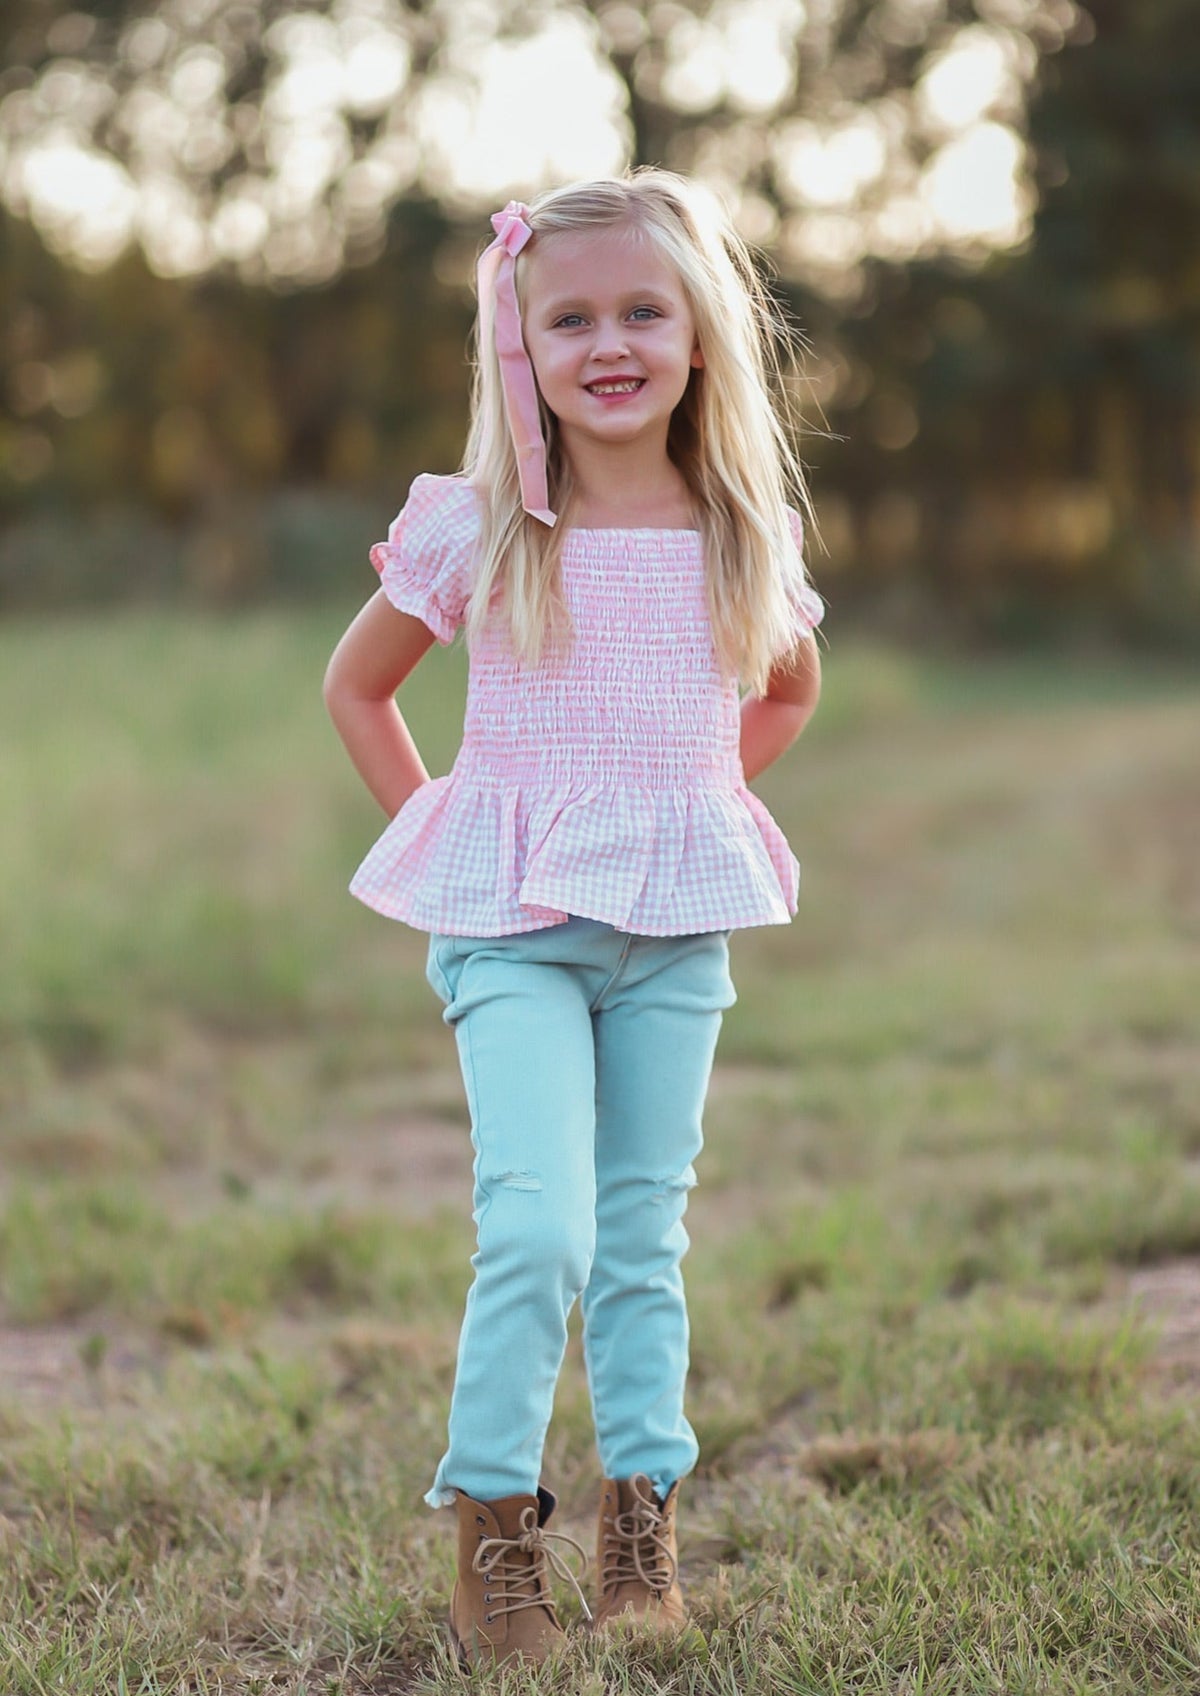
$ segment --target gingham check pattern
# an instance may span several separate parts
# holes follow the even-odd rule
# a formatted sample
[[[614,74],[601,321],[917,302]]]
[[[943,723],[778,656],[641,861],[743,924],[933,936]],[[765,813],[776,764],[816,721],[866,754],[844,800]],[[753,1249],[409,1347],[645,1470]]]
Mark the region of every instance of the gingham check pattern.
[[[573,530],[564,538],[563,583],[576,635],[568,653],[529,669],[514,659],[499,628],[490,628],[472,649],[463,742],[452,772],[417,789],[372,848],[351,882],[352,894],[385,915],[442,935],[494,936],[545,928],[575,914],[642,935],[677,935],[786,922],[796,907],[798,865],[774,819],[745,785],[739,757],[739,702],[736,684],[719,671],[710,634],[699,534],[688,530]],[[372,559],[391,603],[424,621],[441,643],[450,642],[464,619],[479,524],[475,495],[464,479],[422,476]],[[818,595],[806,587],[797,606],[797,629],[814,629],[824,610]]]

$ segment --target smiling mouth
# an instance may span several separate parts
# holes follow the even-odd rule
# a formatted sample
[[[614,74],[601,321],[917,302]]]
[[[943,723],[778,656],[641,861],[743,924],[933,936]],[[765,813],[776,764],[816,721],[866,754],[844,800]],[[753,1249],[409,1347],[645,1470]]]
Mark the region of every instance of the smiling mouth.
[[[646,379],[629,379],[600,381],[584,384],[586,391],[594,395],[607,395],[635,393],[643,387]]]

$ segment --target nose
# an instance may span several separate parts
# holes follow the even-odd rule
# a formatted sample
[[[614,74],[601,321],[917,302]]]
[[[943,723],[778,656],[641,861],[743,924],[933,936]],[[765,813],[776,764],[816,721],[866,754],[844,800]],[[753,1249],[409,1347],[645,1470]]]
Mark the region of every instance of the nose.
[[[618,320],[599,319],[597,323],[594,337],[592,353],[595,358],[605,360],[614,360],[628,357],[628,345],[623,324]]]

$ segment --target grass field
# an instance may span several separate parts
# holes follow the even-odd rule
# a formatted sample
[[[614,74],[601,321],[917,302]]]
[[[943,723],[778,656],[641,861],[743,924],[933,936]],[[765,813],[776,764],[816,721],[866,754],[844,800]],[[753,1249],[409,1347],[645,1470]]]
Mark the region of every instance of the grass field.
[[[740,1001],[727,1020],[692,1214],[693,1414],[704,1458],[685,1489],[681,1555],[696,1627],[681,1644],[599,1649],[580,1632],[560,1665],[503,1679],[507,1690],[905,1696],[1200,1691],[1200,687],[1179,675],[1117,661],[933,661],[835,643],[821,712],[801,746],[760,784],[805,866],[800,920],[734,939]],[[447,1692],[463,1688],[438,1637],[452,1572],[451,1519],[420,1504],[441,1445],[469,1248],[469,1147],[451,1040],[423,978],[423,939],[358,908],[344,884],[380,824],[325,724],[318,685],[338,614],[211,619],[158,616],[0,627],[0,1685],[3,1696]],[[545,1468],[566,1530],[591,1543],[596,1469],[578,1338],[572,1341]],[[404,694],[434,770],[452,758],[463,678],[460,655],[435,653]]]

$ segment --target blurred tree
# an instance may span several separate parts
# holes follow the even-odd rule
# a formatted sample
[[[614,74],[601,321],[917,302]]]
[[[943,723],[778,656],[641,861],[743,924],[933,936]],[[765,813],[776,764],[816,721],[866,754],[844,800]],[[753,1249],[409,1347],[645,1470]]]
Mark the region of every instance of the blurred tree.
[[[0,370],[7,404],[0,419],[0,513],[8,512],[11,533],[0,541],[0,605],[40,599],[69,583],[74,596],[159,588],[164,571],[220,596],[254,593],[295,576],[295,559],[274,561],[253,506],[281,488],[321,488],[336,497],[371,497],[375,512],[421,464],[451,469],[462,449],[467,304],[439,280],[428,262],[449,228],[438,207],[409,203],[385,255],[374,268],[349,270],[324,289],[272,295],[219,275],[172,282],[156,277],[135,250],[96,275],[74,273],[45,251],[28,225],[0,215]],[[196,531],[196,543],[162,568],[120,546],[97,552],[89,520],[69,543],[70,560],[63,559],[63,518],[117,505],[129,515],[144,510]],[[14,532],[10,521],[21,511],[40,527],[40,540]]]
[[[321,0],[321,4],[93,5],[83,12],[61,0],[14,0],[0,25],[0,179],[18,215],[0,216],[0,511],[49,516],[124,500],[196,533],[171,570],[220,595],[296,580],[296,545],[281,562],[259,510],[273,490],[319,489],[379,512],[416,469],[452,467],[463,439],[470,261],[480,241],[479,207],[421,128],[431,89],[470,113],[485,57],[496,43],[532,41],[564,16],[585,28],[621,87],[633,156],[702,173],[725,191],[746,230],[778,259],[785,288],[816,349],[808,377],[833,433],[810,441],[831,555],[823,579],[843,608],[855,600],[927,627],[932,614],[975,630],[1016,630],[1070,618],[1171,637],[1200,632],[1196,534],[1200,513],[1199,63],[1192,47],[1194,0],[1089,0],[1089,12],[1067,0],[721,0],[456,5],[447,0]],[[144,568],[96,547],[93,524],[86,548],[47,543],[39,559],[68,555],[85,581],[135,583]],[[0,605],[61,580],[11,541],[0,541]],[[121,241],[70,271],[49,255],[24,215],[63,253],[74,253],[105,194]],[[32,196],[57,136],[73,140],[57,212]],[[989,147],[1016,184],[1006,250],[998,253]],[[275,525],[295,541],[317,525],[308,507]],[[310,153],[302,114],[318,119]]]
[[[694,170],[725,191],[750,238],[776,247],[789,271],[819,276],[845,294],[864,255],[902,257],[942,249],[982,250],[1018,237],[1029,208],[1020,188],[1020,114],[1039,53],[1061,47],[1082,15],[1075,0],[583,0],[308,0],[209,0],[204,6],[125,0],[67,10],[66,0],[19,0],[5,19],[0,87],[0,141],[10,156],[1,188],[11,208],[34,218],[52,247],[94,266],[140,239],[155,270],[179,276],[232,267],[246,280],[318,283],[381,252],[388,206],[411,194],[477,212],[497,191],[488,145],[510,159],[522,185],[586,173],[573,132],[592,134],[591,153]],[[581,96],[564,119],[556,82],[579,78]],[[514,150],[514,138],[539,118],[557,130]],[[501,81],[510,93],[485,123],[488,92]]]
[[[977,629],[1083,626],[1193,644],[1200,633],[1200,63],[1194,51],[1195,8],[1185,0],[1149,0],[1132,10],[1116,0],[1091,0],[1096,37],[1084,50],[1045,60],[1028,116],[1039,198],[1029,244],[972,275],[944,265],[875,266],[855,310],[824,330],[835,373],[828,404],[835,429],[847,438],[822,470],[822,483],[840,488],[838,548],[855,593],[950,608]]]

